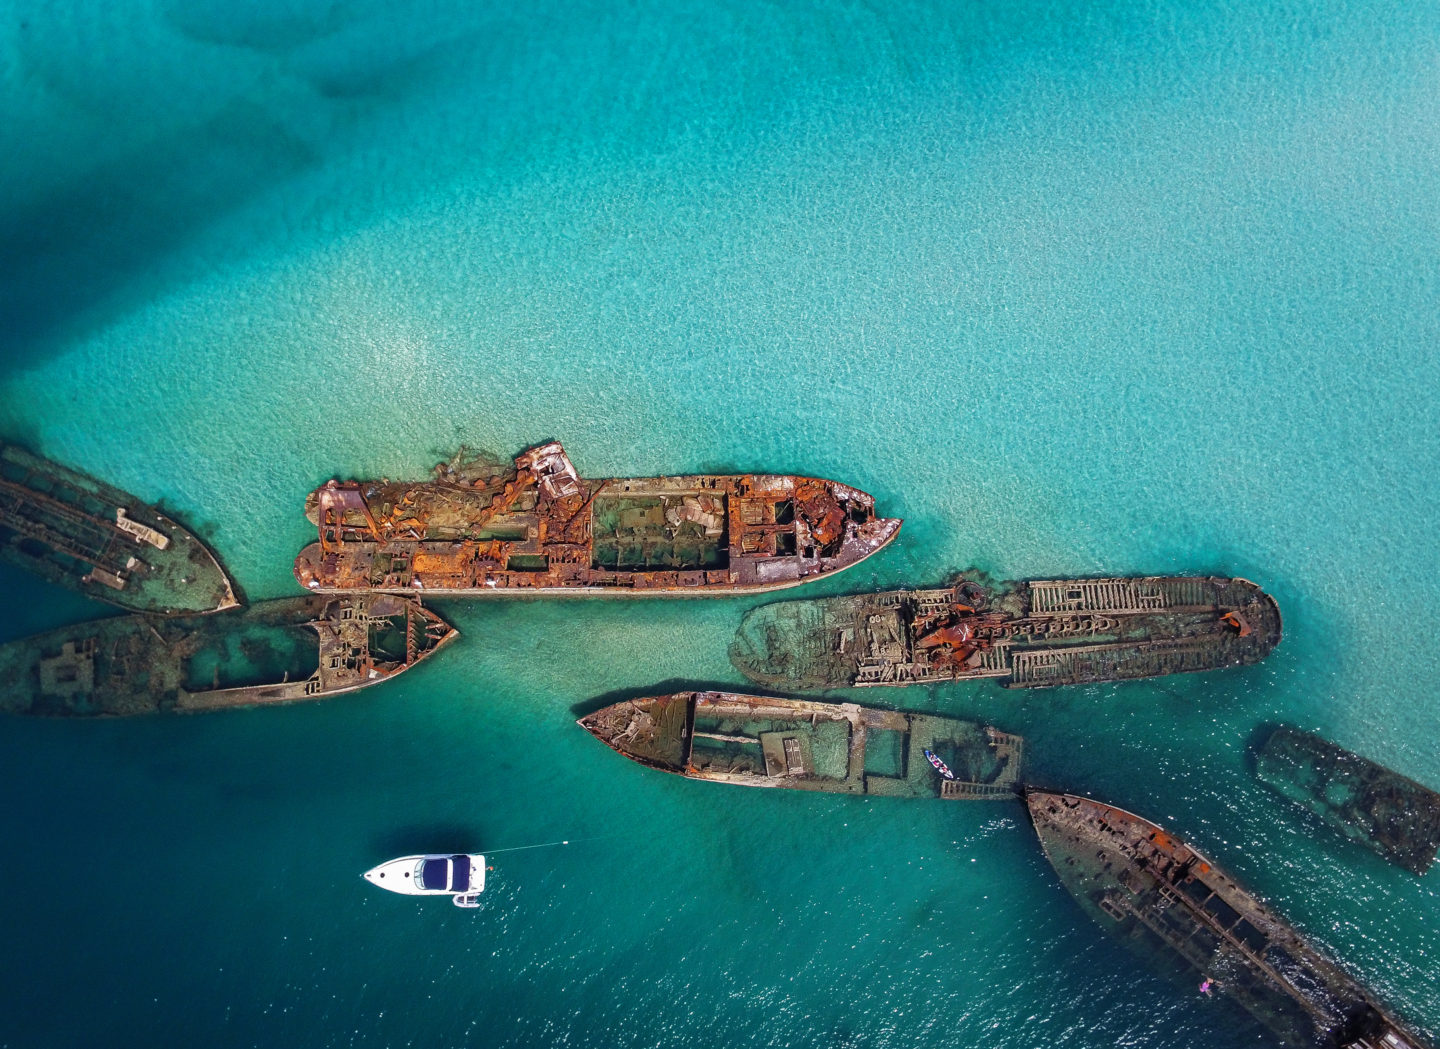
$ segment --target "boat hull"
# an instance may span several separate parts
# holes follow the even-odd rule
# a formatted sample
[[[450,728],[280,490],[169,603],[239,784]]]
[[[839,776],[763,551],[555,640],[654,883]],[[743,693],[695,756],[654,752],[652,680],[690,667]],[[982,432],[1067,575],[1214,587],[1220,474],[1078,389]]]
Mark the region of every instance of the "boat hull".
[[[1247,580],[1198,577],[1160,577],[1037,581],[994,585],[969,573],[952,586],[774,603],[751,610],[744,618],[729,649],[732,662],[747,678],[783,690],[923,684],[989,678],[1009,688],[1032,688],[1151,677],[1254,663],[1265,657],[1282,638],[1280,610],[1272,598]]]
[[[164,712],[193,712],[324,698],[377,684],[410,668],[456,636],[455,631],[418,602],[386,595],[304,597],[263,602],[221,615],[162,619],[140,615],[122,616],[75,625],[0,646],[0,711],[43,716],[117,716]]]
[[[636,762],[688,778],[740,785],[900,797],[932,797],[959,800],[1002,800],[1017,797],[1023,755],[1023,740],[984,725],[928,715],[881,710],[852,704],[830,704],[719,692],[684,692],[627,701],[606,707],[580,720],[579,724],[611,748]],[[940,754],[957,771],[947,779],[927,761],[926,750]]]
[[[374,592],[459,596],[517,595],[696,596],[781,590],[850,568],[883,548],[899,533],[900,520],[875,517],[873,499],[864,492],[831,481],[785,475],[718,475],[590,480],[580,478],[557,442],[523,452],[511,471],[471,481],[449,475],[430,483],[332,482],[312,493],[306,510],[319,529],[319,541],[302,550],[295,563],[296,581],[313,593]]]
[[[486,858],[483,854],[446,854],[417,855],[397,858],[378,865],[361,875],[370,883],[393,893],[410,896],[477,896],[485,890]],[[426,887],[436,885],[442,880],[432,874],[428,880],[425,867],[429,864],[443,864],[443,887]]]
[[[1027,805],[1044,853],[1069,892],[1094,920],[1161,971],[1200,984],[1237,1002],[1287,1047],[1300,1049],[1426,1049],[1425,1044],[1383,1012],[1360,984],[1310,944],[1206,857],[1156,825],[1132,813],[1084,798],[1035,791],[1027,794]]]
[[[216,558],[199,539],[170,518],[131,495],[11,445],[0,445],[0,556],[51,582],[132,611],[165,616],[205,614],[238,606],[232,583]]]
[[[1429,869],[1440,846],[1440,793],[1314,735],[1286,727],[1273,730],[1256,757],[1256,777],[1294,803],[1314,813],[1333,830],[1376,851],[1390,861],[1421,876]]]

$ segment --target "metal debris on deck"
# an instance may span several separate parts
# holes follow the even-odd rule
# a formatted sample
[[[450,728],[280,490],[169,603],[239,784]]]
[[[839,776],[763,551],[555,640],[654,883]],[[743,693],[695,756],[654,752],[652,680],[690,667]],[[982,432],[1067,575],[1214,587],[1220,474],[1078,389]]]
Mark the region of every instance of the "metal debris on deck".
[[[1129,812],[1073,795],[1030,792],[1026,801],[1045,855],[1084,911],[1138,954],[1187,983],[1234,999],[1290,1049],[1426,1049],[1426,1044],[1390,1016],[1358,982],[1205,857],[1158,826]]]
[[[1281,618],[1274,600],[1246,579],[1163,577],[1052,580],[991,585],[976,573],[966,573],[952,586],[929,590],[905,590],[775,603],[751,610],[744,618],[729,649],[733,664],[751,679],[771,687],[794,689],[917,684],[992,677],[1008,688],[1029,688],[1157,676],[1258,662],[1281,640]]]
[[[164,615],[186,615],[225,610],[237,605],[231,581],[212,553],[194,536],[171,519],[124,492],[11,445],[0,445],[0,555],[49,581],[133,611]]]
[[[683,692],[616,703],[587,716],[578,723],[618,752],[642,764],[690,778],[737,784],[873,795],[978,800],[1014,799],[1018,793],[1024,739],[980,724],[924,714],[882,710],[849,703],[834,704],[716,692]],[[923,754],[927,748],[942,756],[957,778],[943,779]]]
[[[456,635],[454,630],[415,600],[389,595],[311,596],[262,602],[225,615],[162,619],[138,614],[82,623],[0,646],[0,711],[37,715],[127,715],[160,712],[189,712],[321,698],[359,689],[392,678],[420,661]]]
[[[1425,874],[1440,847],[1440,793],[1314,735],[1284,726],[1274,729],[1257,754],[1256,777],[1290,800],[1314,813],[1340,834],[1370,847],[1390,861],[1417,874]]]
[[[507,472],[476,476],[443,465],[432,482],[330,482],[310,495],[306,512],[318,529],[318,540],[299,554],[294,572],[301,585],[316,593],[367,591],[461,595],[493,593],[700,594],[770,590],[794,585],[848,568],[884,547],[899,532],[900,520],[875,517],[873,498],[837,482],[786,475],[720,475],[582,480],[557,441],[524,451]]]

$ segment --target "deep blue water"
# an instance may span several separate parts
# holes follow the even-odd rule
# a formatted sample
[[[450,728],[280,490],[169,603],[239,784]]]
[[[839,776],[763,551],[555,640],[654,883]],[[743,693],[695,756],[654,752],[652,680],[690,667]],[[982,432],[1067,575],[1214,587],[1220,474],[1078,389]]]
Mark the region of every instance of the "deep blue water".
[[[972,564],[1001,577],[1207,572],[1254,578],[1280,599],[1288,638],[1261,666],[1176,680],[1025,694],[974,686],[864,693],[865,700],[988,720],[1029,738],[1033,780],[1122,804],[1183,833],[1357,971],[1419,1028],[1440,1030],[1436,888],[1321,830],[1251,779],[1245,750],[1258,725],[1284,718],[1438,787],[1440,433],[1433,401],[1440,382],[1440,9],[1408,4],[614,4],[464,5],[263,0],[251,3],[10,4],[0,39],[0,434],[164,505],[213,543],[252,600],[291,594],[290,559],[309,538],[302,495],[329,476],[420,475],[462,442],[503,455],[556,436],[587,476],[748,469],[814,473],[862,486],[908,523],[893,548],[817,592],[934,581]],[[724,648],[749,599],[698,602],[493,602],[444,606],[464,639],[396,683],[326,703],[192,718],[0,725],[6,933],[0,959],[0,1046],[696,1046],[1236,1047],[1267,1044],[1234,1010],[1148,976],[1083,917],[1047,868],[1018,805],[964,806],[746,791],[664,777],[616,758],[573,725],[576,705],[665,682],[739,683]],[[571,846],[499,854],[479,912],[380,897],[357,874],[404,851],[517,846],[563,839]],[[4,571],[0,634],[8,638],[103,611]]]

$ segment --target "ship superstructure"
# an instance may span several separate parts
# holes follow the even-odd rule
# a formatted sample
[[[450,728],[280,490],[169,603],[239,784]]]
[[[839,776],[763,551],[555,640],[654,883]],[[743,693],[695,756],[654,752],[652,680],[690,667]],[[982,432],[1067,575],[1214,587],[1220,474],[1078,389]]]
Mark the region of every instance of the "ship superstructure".
[[[1386,1014],[1361,985],[1204,856],[1158,826],[1130,812],[1084,798],[1036,791],[1027,794],[1027,804],[1043,850],[1062,882],[1089,915],[1141,955],[1176,976],[1186,977],[1205,989],[1234,999],[1290,1049],[1428,1049],[1425,1043]]]
[[[1425,874],[1440,848],[1440,793],[1312,734],[1283,726],[1272,731],[1256,757],[1256,777],[1290,800],[1314,813],[1334,830],[1375,850],[1388,860],[1415,873]]]
[[[924,714],[720,692],[697,691],[643,698],[613,704],[583,718],[579,724],[616,751],[642,764],[689,778],[744,785],[888,796],[978,800],[1014,799],[1018,794],[1024,739],[980,724]]]
[[[513,470],[471,480],[446,472],[429,482],[330,482],[312,494],[306,508],[320,536],[296,558],[295,575],[302,586],[315,593],[370,591],[470,596],[495,593],[677,594],[696,595],[771,590],[795,585],[848,568],[884,547],[899,532],[900,520],[876,517],[871,496],[833,481],[787,475],[718,475],[590,480],[580,478],[558,442],[550,442],[517,456]]]
[[[916,684],[991,677],[1008,688],[1030,688],[1167,675],[1258,662],[1280,641],[1282,629],[1278,607],[1272,598],[1246,579],[1163,577],[1051,580],[992,585],[966,574],[949,587],[779,602],[747,612],[730,648],[731,661],[750,679],[780,690]]]
[[[201,541],[170,518],[131,495],[11,445],[0,445],[0,555],[49,581],[133,611],[163,615],[187,615],[219,611],[237,606],[230,578]]]
[[[323,698],[376,684],[403,672],[457,635],[455,631],[417,601],[389,595],[325,596],[271,600],[218,616],[171,618],[129,615],[75,625],[0,646],[0,712],[37,715],[129,715],[162,712],[191,712]]]

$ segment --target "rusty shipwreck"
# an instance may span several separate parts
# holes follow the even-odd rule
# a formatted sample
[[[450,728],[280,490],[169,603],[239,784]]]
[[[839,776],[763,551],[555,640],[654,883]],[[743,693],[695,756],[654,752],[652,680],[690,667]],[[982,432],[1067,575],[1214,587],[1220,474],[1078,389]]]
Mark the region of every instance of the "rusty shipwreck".
[[[1388,860],[1417,874],[1426,873],[1440,848],[1440,793],[1312,734],[1283,726],[1272,731],[1256,755],[1256,777],[1291,801],[1314,813],[1335,831],[1378,852]]]
[[[417,601],[390,595],[313,596],[265,601],[225,615],[163,619],[139,614],[82,623],[0,646],[0,711],[18,714],[68,716],[192,712],[324,698],[376,684],[403,672],[456,636],[456,632]]]
[[[306,508],[320,535],[297,558],[294,574],[302,586],[315,593],[370,591],[455,595],[565,593],[593,594],[696,595],[764,591],[797,585],[850,567],[884,547],[899,532],[900,520],[876,517],[871,496],[837,482],[786,475],[718,475],[590,480],[580,478],[559,443],[550,442],[517,456],[512,469],[472,480],[439,467],[433,482],[330,482],[312,494]]]
[[[1018,794],[1023,750],[1023,738],[976,723],[924,714],[720,692],[683,692],[614,703],[579,720],[579,724],[617,752],[644,765],[690,778],[742,785],[870,795],[976,800],[1014,799]]]
[[[992,678],[1008,688],[1029,688],[1158,676],[1259,662],[1282,639],[1281,615],[1273,599],[1247,580],[1198,577],[1159,577],[1056,580],[993,584],[977,573],[964,573],[953,586],[927,590],[904,590],[768,604],[747,612],[729,649],[732,662],[746,676],[769,687],[792,690],[856,686],[921,684],[962,679]]]
[[[1235,1000],[1289,1049],[1429,1049],[1424,1042],[1389,1016],[1364,987],[1205,857],[1153,823],[1124,810],[1076,796],[1031,791],[1025,799],[1045,855],[1084,911],[1138,954],[1168,974],[1200,988]]]
[[[124,492],[12,445],[0,445],[0,556],[49,581],[132,611],[163,615],[191,615],[224,610],[238,605],[231,581],[217,560],[199,539],[159,511]]]

